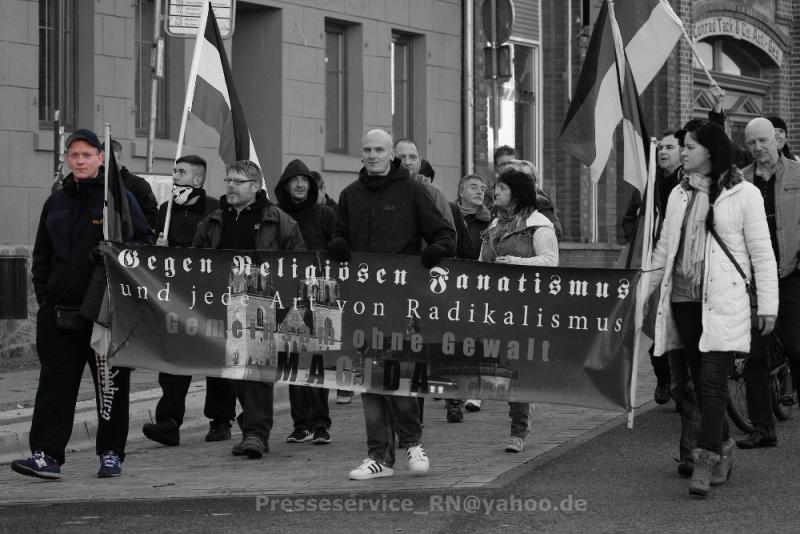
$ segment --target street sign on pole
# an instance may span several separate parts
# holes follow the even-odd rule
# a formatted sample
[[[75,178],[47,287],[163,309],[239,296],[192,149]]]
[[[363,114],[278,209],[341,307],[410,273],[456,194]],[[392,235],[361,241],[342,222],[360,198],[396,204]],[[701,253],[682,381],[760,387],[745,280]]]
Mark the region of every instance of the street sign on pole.
[[[177,37],[194,38],[198,30],[203,6],[208,0],[167,0],[165,10],[165,30],[168,36]],[[231,37],[234,31],[235,11],[236,0],[210,0],[223,39],[227,39]]]
[[[499,131],[502,126],[499,83],[501,78],[506,78],[510,76],[510,47],[501,45],[510,38],[513,29],[514,15],[514,8],[512,0],[484,0],[481,11],[483,28],[485,35],[489,42],[489,46],[485,48],[486,77],[491,79],[491,111],[489,117],[489,124],[492,130],[493,140],[493,147],[497,148],[499,137]],[[502,66],[501,61],[505,62]]]
[[[511,0],[495,0],[494,14],[495,24],[494,40],[497,45],[502,44],[510,38],[513,29],[514,15],[514,7]],[[492,29],[491,25],[492,15],[492,6],[490,1],[484,0],[482,7],[482,20],[484,33],[492,42]]]

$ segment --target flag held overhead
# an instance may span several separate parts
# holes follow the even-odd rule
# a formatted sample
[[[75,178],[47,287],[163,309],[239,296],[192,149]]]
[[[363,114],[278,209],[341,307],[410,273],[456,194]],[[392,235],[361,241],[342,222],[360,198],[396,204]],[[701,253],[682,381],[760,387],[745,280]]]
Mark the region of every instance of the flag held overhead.
[[[614,129],[624,117],[629,124],[626,128],[626,139],[634,143],[633,132],[638,132],[642,147],[647,144],[646,134],[641,128],[641,115],[638,96],[650,83],[669,56],[683,32],[682,24],[669,5],[661,0],[619,0],[615,2],[619,36],[615,37],[609,14],[608,0],[603,5],[596,21],[576,89],[561,132],[560,138],[565,150],[589,167],[592,180],[597,183],[604,171],[613,143]],[[642,191],[645,179],[628,170],[632,160],[626,166],[626,180]],[[620,52],[615,45],[620,39],[625,52]]]
[[[239,160],[250,160],[260,166],[237,92],[233,82],[232,73],[215,15],[206,2],[201,17],[200,30],[197,35],[186,97],[186,106],[182,123],[177,158],[182,148],[187,113],[190,112],[203,122],[218,132],[220,138],[219,153],[224,163],[229,164]]]

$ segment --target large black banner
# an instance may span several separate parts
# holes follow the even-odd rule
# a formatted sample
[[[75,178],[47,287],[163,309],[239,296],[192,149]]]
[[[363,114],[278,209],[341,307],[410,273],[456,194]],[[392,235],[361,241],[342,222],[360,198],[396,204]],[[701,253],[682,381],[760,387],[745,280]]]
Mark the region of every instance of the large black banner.
[[[111,362],[115,365],[154,369],[173,373],[280,382],[390,394],[548,402],[612,409],[628,409],[633,354],[635,293],[639,270],[544,268],[448,260],[429,270],[422,267],[418,257],[355,253],[350,262],[341,264],[315,252],[290,253],[168,248],[127,249],[112,245],[104,247],[111,305]]]

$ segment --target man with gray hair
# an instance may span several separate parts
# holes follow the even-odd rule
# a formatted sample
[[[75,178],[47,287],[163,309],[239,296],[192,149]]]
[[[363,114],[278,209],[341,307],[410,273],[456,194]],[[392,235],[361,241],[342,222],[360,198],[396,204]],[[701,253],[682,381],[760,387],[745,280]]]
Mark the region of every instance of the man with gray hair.
[[[778,263],[779,285],[779,309],[776,324],[776,331],[783,344],[783,348],[788,360],[796,392],[800,381],[800,276],[798,260],[800,249],[800,162],[782,156],[779,152],[775,128],[767,118],[756,118],[749,122],[745,129],[746,144],[755,161],[743,169],[745,179],[753,183],[762,193],[772,245]],[[754,431],[746,438],[736,442],[738,447],[746,449],[773,446],[777,443],[771,409],[771,399],[769,373],[769,359],[764,338],[753,332],[750,356],[743,371],[747,392],[748,411],[754,426]]]
[[[192,246],[199,248],[272,251],[305,251],[303,239],[298,225],[292,218],[269,200],[262,188],[263,176],[259,167],[251,161],[241,160],[227,166],[225,180],[227,194],[220,199],[220,207],[199,224]],[[268,441],[273,423],[273,384],[259,381],[232,380],[234,390],[243,410],[241,415],[242,441],[232,447],[232,455],[245,455],[250,458],[260,458],[269,450]]]

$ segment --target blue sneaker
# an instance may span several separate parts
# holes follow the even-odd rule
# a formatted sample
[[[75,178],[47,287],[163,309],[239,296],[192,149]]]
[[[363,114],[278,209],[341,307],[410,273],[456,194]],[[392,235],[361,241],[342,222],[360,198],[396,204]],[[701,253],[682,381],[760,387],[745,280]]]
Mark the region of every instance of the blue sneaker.
[[[112,450],[106,450],[101,456],[101,463],[97,474],[98,478],[107,478],[120,476],[121,472],[121,461],[118,455]]]
[[[41,450],[35,450],[31,457],[23,460],[14,460],[11,465],[12,470],[23,475],[53,480],[60,479],[62,476],[60,472],[60,464],[50,456],[45,453]]]

